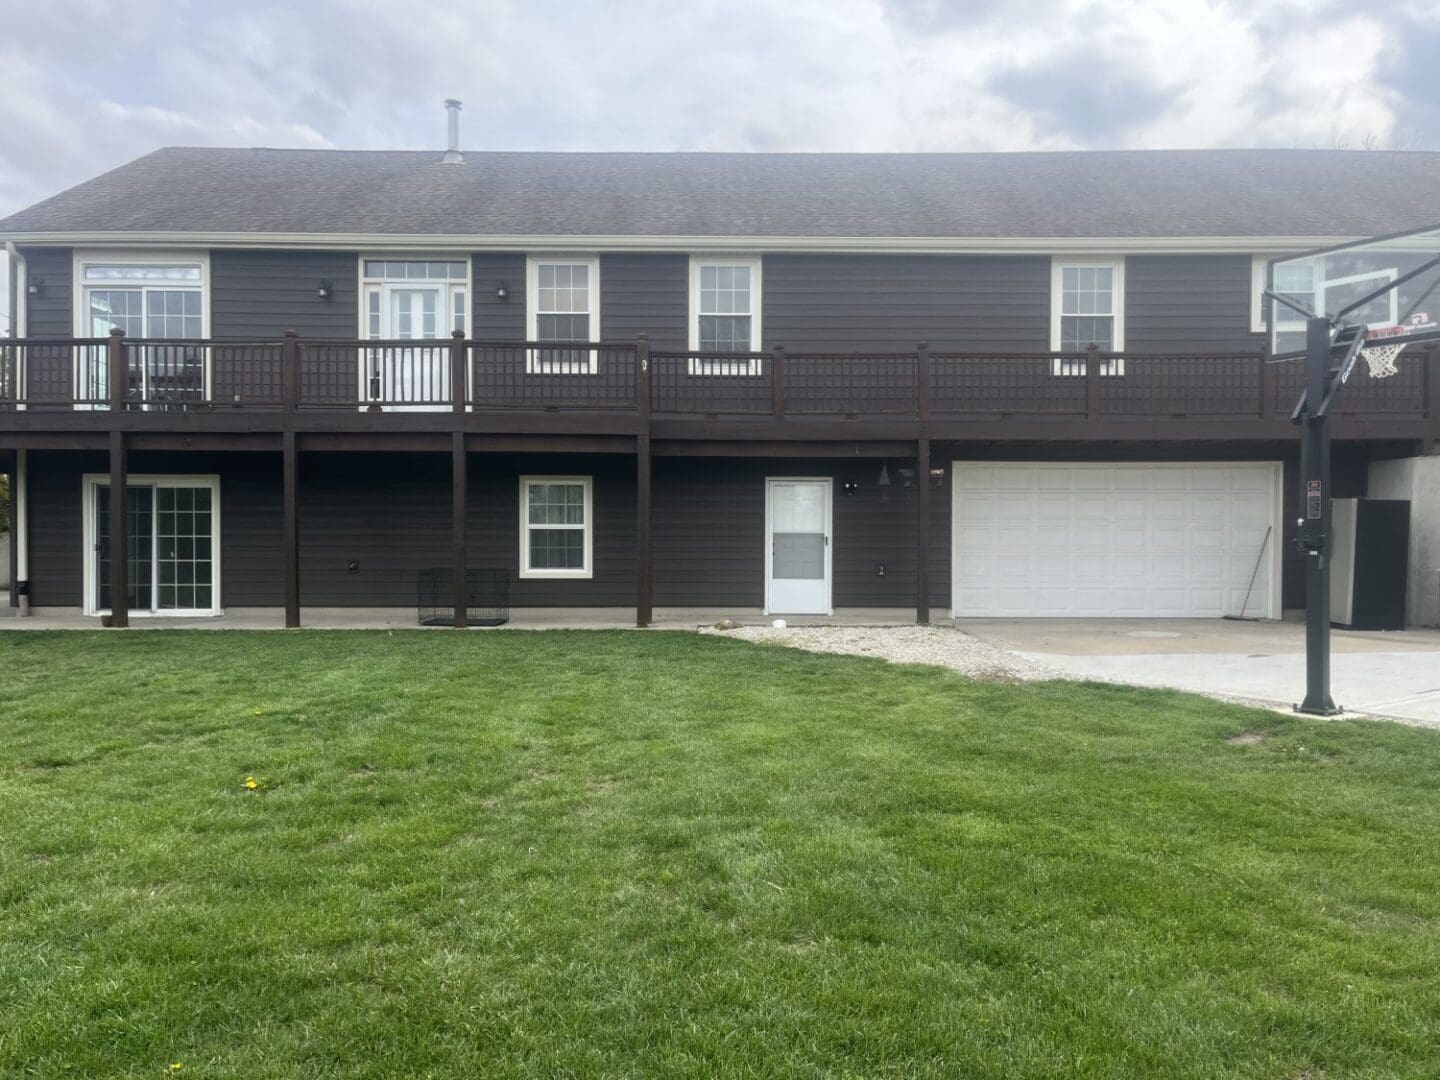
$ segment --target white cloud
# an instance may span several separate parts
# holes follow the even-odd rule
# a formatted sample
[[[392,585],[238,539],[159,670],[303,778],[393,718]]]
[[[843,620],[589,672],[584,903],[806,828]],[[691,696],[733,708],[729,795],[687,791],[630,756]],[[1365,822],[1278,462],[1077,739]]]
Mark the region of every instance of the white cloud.
[[[214,6],[171,0],[127,0],[123,20],[102,0],[59,0],[12,11],[0,61],[8,75],[0,101],[0,215],[161,145],[180,143],[357,147],[438,146],[443,134],[442,97],[464,97],[468,147],[781,150],[959,150],[1130,146],[1329,145],[1336,139],[1390,138],[1405,104],[1383,82],[1386,54],[1409,23],[1436,16],[1432,3],[1402,0],[1337,13],[1309,0],[793,0],[572,0],[476,0],[439,5],[389,0],[245,0]],[[1109,97],[1070,92],[1109,79]],[[1012,92],[1017,73],[1029,95]]]

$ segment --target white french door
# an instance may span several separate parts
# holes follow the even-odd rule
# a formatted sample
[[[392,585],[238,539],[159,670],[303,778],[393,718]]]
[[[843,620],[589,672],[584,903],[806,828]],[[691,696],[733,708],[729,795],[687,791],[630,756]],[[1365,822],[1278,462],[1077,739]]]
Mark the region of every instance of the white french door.
[[[210,615],[219,613],[219,517],[218,480],[211,477],[134,477],[126,479],[128,607],[132,612],[173,615]],[[85,571],[86,608],[94,615],[111,610],[111,542],[110,483],[103,477],[86,477],[85,530],[89,548]]]
[[[832,484],[829,478],[767,478],[766,535],[766,614],[832,614]]]
[[[369,401],[408,411],[447,411],[450,406],[450,363],[446,309],[447,286],[408,283],[380,285],[378,289],[382,317],[371,336],[398,342],[440,342],[435,345],[385,345],[368,349],[366,358]]]

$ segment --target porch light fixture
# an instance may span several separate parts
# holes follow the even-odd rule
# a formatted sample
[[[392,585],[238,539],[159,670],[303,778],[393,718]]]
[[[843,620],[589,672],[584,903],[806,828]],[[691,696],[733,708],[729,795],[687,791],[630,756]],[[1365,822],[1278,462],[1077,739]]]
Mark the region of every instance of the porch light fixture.
[[[848,496],[856,494],[860,485],[855,481],[846,481],[842,483],[842,493]]]
[[[316,296],[322,300],[330,300],[333,294],[333,282],[329,279],[321,279],[318,284],[316,290]]]
[[[27,294],[33,296],[43,294],[45,287],[45,282],[43,278],[37,278],[30,280],[27,284]]]
[[[509,298],[508,287],[506,283],[502,281],[496,286],[495,293],[497,300],[504,301]]]
[[[889,471],[887,466],[883,464],[879,474],[878,485],[881,487],[888,487],[891,483]]]

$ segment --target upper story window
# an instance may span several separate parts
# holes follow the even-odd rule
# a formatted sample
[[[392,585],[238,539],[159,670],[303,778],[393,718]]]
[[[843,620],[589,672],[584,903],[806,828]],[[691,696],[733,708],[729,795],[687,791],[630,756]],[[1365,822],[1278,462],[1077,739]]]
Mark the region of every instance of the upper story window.
[[[363,258],[361,268],[363,336],[373,340],[428,340],[449,337],[454,330],[467,331],[469,320],[468,304],[470,267],[467,259],[424,259]]]
[[[1272,344],[1281,351],[1303,349],[1307,318],[1304,311],[1320,315],[1333,315],[1347,306],[1358,303],[1399,276],[1396,266],[1377,267],[1360,252],[1347,259],[1342,256],[1280,262],[1274,265],[1272,291],[1291,304],[1265,298],[1269,260],[1263,256],[1255,256],[1252,263],[1252,331],[1267,332],[1273,318],[1275,335]],[[1398,292],[1391,290],[1360,305],[1346,316],[1349,321],[1363,322],[1372,327],[1394,325],[1399,319]]]
[[[691,350],[721,353],[757,353],[761,346],[761,303],[762,265],[760,259],[725,259],[696,256],[690,262],[690,308],[689,341]],[[692,373],[717,374],[759,374],[759,363],[754,360],[716,360],[701,358],[691,365]]]
[[[1094,344],[1101,352],[1117,352],[1124,348],[1124,259],[1057,259],[1052,262],[1051,350],[1061,352],[1080,352]],[[1084,374],[1084,363],[1056,360],[1056,375]],[[1118,374],[1122,372],[1121,361],[1114,360],[1104,363],[1100,374]]]
[[[176,339],[200,339],[208,334],[205,299],[207,261],[202,257],[86,256],[77,259],[78,299],[75,330],[79,336],[104,337],[117,327],[129,338]]]
[[[600,284],[599,261],[596,257],[532,257],[527,260],[527,339],[537,342],[587,344],[600,341]],[[527,359],[527,368],[532,374],[594,374],[597,369],[595,349],[536,349]]]

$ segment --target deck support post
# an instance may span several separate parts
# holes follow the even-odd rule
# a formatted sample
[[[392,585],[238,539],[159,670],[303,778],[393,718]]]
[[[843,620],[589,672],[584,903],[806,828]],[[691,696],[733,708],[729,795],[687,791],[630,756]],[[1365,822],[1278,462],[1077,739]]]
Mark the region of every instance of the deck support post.
[[[22,605],[22,600],[28,593],[28,450],[18,449],[14,452],[11,476],[11,518],[8,548],[10,590],[9,601],[10,607],[19,609],[28,606],[28,600]]]
[[[286,430],[282,436],[282,466],[284,557],[284,591],[285,625],[288,629],[300,627],[298,504],[298,457],[297,436],[295,430]]]
[[[129,607],[128,556],[128,511],[126,450],[124,434],[118,430],[110,430],[109,438],[110,491],[109,496],[110,524],[110,589],[111,627],[122,628],[128,626]]]
[[[652,485],[652,467],[651,440],[649,434],[639,434],[637,438],[637,560],[636,583],[636,625],[640,628],[648,627],[653,618]]]
[[[916,550],[916,621],[918,625],[930,625],[929,573],[928,569],[930,518],[930,472],[931,450],[929,437],[923,437],[918,440],[916,472],[917,497]]]
[[[456,628],[468,627],[469,592],[468,587],[467,491],[468,476],[465,434],[462,430],[452,433],[451,457],[452,461],[452,507],[454,603],[453,624]]]

